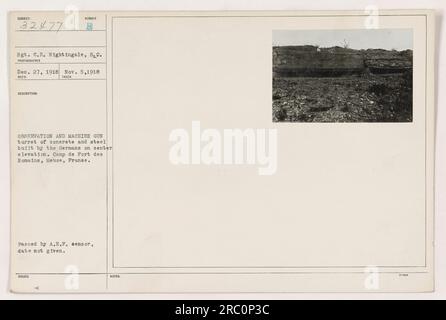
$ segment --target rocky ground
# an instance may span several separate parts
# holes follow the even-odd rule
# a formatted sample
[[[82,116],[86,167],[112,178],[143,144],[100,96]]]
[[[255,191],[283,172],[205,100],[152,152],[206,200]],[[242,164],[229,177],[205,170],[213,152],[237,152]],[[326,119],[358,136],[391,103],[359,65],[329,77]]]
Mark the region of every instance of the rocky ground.
[[[407,72],[401,74],[379,75],[370,74],[335,77],[274,77],[273,82],[273,122],[412,122],[412,72]]]

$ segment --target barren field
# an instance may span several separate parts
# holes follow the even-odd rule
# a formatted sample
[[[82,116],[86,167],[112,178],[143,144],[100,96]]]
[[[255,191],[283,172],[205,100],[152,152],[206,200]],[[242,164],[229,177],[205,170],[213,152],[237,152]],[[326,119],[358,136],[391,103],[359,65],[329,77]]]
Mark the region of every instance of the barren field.
[[[338,77],[274,77],[273,82],[273,121],[278,122],[412,122],[412,72],[407,72],[401,74],[379,75],[354,75]]]

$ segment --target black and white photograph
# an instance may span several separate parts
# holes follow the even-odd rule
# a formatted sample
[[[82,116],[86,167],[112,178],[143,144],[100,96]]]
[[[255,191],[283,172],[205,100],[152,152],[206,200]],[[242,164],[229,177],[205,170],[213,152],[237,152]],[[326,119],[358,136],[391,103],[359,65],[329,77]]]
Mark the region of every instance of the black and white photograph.
[[[413,35],[411,29],[356,29],[354,30],[274,30],[272,36],[273,76],[272,87],[272,122],[413,122]]]

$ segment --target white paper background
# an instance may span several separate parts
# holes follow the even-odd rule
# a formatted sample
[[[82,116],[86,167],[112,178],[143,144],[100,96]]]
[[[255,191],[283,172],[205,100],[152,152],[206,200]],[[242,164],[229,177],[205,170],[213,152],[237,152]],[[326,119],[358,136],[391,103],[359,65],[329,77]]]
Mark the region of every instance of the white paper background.
[[[15,1],[11,0],[2,0],[0,4],[0,107],[0,299],[48,299],[52,298],[71,299],[123,299],[127,298],[136,299],[245,299],[368,299],[446,299],[446,214],[445,193],[446,173],[445,166],[440,164],[446,163],[445,152],[446,121],[444,104],[446,97],[444,90],[437,90],[437,124],[436,187],[436,215],[435,219],[436,229],[436,292],[427,294],[243,294],[183,295],[179,294],[171,295],[115,295],[20,295],[8,293],[9,253],[9,133],[9,114],[7,60],[7,12],[11,10],[63,10],[68,6],[73,5],[82,10],[360,10],[364,10],[367,6],[374,5],[381,9],[437,9],[437,15],[437,88],[444,87],[444,74],[446,74],[444,59],[440,59],[445,49],[445,34],[442,27],[442,16],[446,10],[446,3],[442,0],[426,0],[422,2],[415,0],[340,0],[336,1],[330,0],[296,1],[290,0],[265,0],[261,1],[247,0],[216,0],[212,1],[200,0],[173,0],[167,1],[145,0],[112,0],[82,1],[48,0],[44,2],[38,2],[30,0]]]

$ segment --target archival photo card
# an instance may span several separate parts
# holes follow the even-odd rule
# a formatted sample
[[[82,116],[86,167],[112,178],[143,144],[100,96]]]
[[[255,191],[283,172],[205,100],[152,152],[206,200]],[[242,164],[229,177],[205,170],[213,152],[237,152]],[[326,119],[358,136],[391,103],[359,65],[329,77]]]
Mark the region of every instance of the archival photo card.
[[[428,292],[434,290],[434,138],[435,40],[434,12],[426,10],[376,12],[375,16],[357,11],[130,12],[98,11],[79,12],[76,18],[64,12],[11,12],[9,18],[9,67],[11,126],[11,291],[20,293],[89,292],[157,293],[332,292]]]
[[[411,29],[354,29],[350,30],[273,30],[273,77],[272,116],[274,122],[413,122],[413,35]]]

